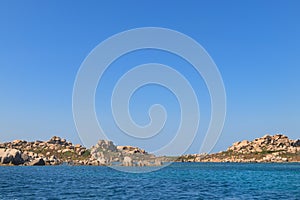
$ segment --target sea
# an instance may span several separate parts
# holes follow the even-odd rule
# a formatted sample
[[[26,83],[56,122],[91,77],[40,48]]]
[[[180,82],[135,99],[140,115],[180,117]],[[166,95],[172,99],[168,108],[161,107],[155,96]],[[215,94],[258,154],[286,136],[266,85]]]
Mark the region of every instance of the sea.
[[[273,163],[261,164],[257,163],[253,164],[237,163],[174,163],[166,167],[156,171],[147,173],[127,173],[116,170],[109,167],[97,166],[55,166],[29,167],[25,166],[9,167],[0,167],[0,199],[111,199],[166,199],[170,200],[177,199],[286,199],[291,199],[300,200],[300,163],[277,164]]]

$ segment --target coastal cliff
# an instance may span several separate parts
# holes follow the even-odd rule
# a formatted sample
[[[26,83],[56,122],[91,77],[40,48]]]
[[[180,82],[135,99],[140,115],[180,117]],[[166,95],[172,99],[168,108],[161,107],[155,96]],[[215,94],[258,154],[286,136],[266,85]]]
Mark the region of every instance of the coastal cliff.
[[[200,154],[184,155],[179,157],[176,161],[187,162],[256,162],[260,163],[275,162],[300,162],[300,140],[290,140],[287,136],[280,134],[273,135],[275,136],[267,135],[260,138],[255,139],[251,141],[244,140],[239,142],[236,142],[230,147],[226,150],[218,153],[210,154]]]

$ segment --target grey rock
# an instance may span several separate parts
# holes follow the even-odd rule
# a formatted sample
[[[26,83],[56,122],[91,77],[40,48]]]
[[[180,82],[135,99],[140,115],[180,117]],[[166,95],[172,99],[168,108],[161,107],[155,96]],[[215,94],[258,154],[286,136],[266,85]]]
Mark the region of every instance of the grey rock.
[[[28,155],[23,153],[21,156],[21,158],[22,158],[24,162],[28,162],[30,158],[29,157]]]

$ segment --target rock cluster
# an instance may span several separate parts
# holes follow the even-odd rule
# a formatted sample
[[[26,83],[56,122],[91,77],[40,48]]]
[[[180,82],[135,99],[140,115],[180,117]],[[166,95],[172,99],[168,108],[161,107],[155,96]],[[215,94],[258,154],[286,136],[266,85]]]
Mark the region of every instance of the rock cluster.
[[[0,149],[0,163],[3,164],[8,164],[19,165],[24,163],[24,158],[23,160],[22,155],[20,151],[16,149]]]
[[[125,166],[132,166],[133,164],[132,158],[131,158],[127,156],[125,157],[124,157],[122,165]]]
[[[89,161],[95,165],[111,165],[134,166],[153,166],[162,165],[162,162],[152,154],[149,154],[144,150],[137,147],[129,146],[116,146],[110,141],[103,140],[99,140],[97,144],[90,149],[91,155],[91,156]]]
[[[75,145],[59,137],[55,136],[47,141],[39,141],[29,142],[22,140],[16,140],[12,142],[0,143],[0,165],[29,165],[33,166],[40,165],[59,165],[64,163],[74,165],[101,165],[106,166],[110,165],[133,166],[158,166],[163,164],[163,162],[170,162],[175,160],[183,162],[300,162],[300,140],[291,140],[286,135],[278,134],[273,136],[268,135],[249,141],[246,140],[235,143],[225,151],[213,154],[199,154],[185,155],[178,157],[156,157],[155,155],[147,153],[146,151],[137,147],[129,146],[115,146],[112,141],[103,140],[99,140],[96,145],[89,149],[79,144]]]
[[[0,164],[25,165],[57,165],[61,164],[65,162],[78,162],[83,158],[85,154],[88,154],[86,148],[80,145],[74,145],[70,142],[68,142],[64,139],[54,136],[50,140],[46,141],[41,141],[29,142],[22,140],[16,140],[12,142],[2,143],[0,145]]]
[[[162,161],[151,154],[149,154],[144,150],[136,147],[128,146],[115,146],[112,141],[103,140],[99,140],[97,144],[90,149],[88,149],[79,144],[75,145],[59,137],[55,136],[47,141],[39,141],[29,142],[22,140],[16,140],[12,142],[0,143],[0,165],[28,165],[32,166],[41,165],[58,165],[66,163],[72,165],[101,165],[106,166],[115,164],[125,166],[153,166],[162,165]]]
[[[231,150],[238,153],[253,153],[257,152],[260,153],[266,151],[283,151],[289,153],[295,153],[300,152],[300,144],[299,140],[290,140],[287,136],[280,134],[278,134],[273,136],[267,135],[263,136],[262,138],[258,138],[254,140],[251,142],[246,140],[239,142],[234,143],[232,146],[227,149],[227,151],[231,151]]]
[[[137,153],[146,154],[148,153],[144,150],[137,147],[129,146],[117,146],[117,149],[120,151],[125,152],[129,154],[135,154]]]
[[[204,154],[200,155],[198,154],[181,156],[178,160],[185,162],[300,162],[300,140],[290,140],[287,136],[280,134],[273,135],[275,136],[267,135],[263,136],[252,141],[248,141],[246,140],[235,143],[225,151],[220,152],[215,154],[206,155]]]

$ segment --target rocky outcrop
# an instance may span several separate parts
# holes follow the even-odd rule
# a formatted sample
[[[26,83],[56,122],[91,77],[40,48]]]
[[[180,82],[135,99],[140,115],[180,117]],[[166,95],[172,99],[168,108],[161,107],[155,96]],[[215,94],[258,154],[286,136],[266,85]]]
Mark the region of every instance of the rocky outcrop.
[[[258,138],[250,142],[245,140],[245,141],[235,143],[230,147],[226,150],[228,151],[232,151],[238,153],[245,153],[243,154],[252,153],[281,152],[291,153],[293,154],[299,152],[300,152],[300,149],[299,140],[290,140],[287,136],[280,134],[278,134],[273,136],[267,135],[266,135],[260,138]]]
[[[0,164],[6,164],[19,165],[24,163],[24,158],[23,160],[22,155],[20,151],[16,149],[0,149]]]
[[[39,158],[33,160],[27,165],[32,166],[44,166],[46,164],[44,160],[45,159]]]
[[[187,155],[179,157],[178,161],[187,162],[300,162],[300,140],[290,140],[287,136],[280,134],[273,135],[275,136],[267,135],[260,138],[257,138],[252,141],[243,140],[235,143],[225,151],[220,152],[215,154],[201,154]]]
[[[111,165],[128,166],[137,166],[141,167],[148,166],[158,166],[163,165],[163,162],[171,162],[176,160],[182,162],[300,162],[300,140],[291,140],[286,135],[278,134],[273,136],[268,135],[249,141],[245,140],[235,143],[225,151],[212,154],[199,154],[185,155],[178,157],[156,157],[155,155],[147,153],[146,151],[137,147],[129,146],[115,146],[112,141],[103,140],[99,140],[96,145],[89,149],[79,144],[74,145],[66,140],[56,136],[47,141],[39,141],[29,142],[22,140],[16,140],[12,142],[0,143],[0,165],[28,165],[32,166],[70,164],[71,165],[88,165],[107,166]]]
[[[93,163],[93,165],[110,165],[133,166],[152,166],[163,165],[162,161],[160,162],[156,161],[156,156],[152,154],[149,154],[144,150],[137,147],[129,146],[116,146],[110,141],[103,140],[99,140],[97,144],[90,149],[90,152],[91,156],[89,160],[90,163]]]
[[[22,165],[31,166],[54,165],[66,164],[73,165],[90,165],[105,166],[112,165],[135,166],[150,166],[161,165],[162,163],[157,161],[155,156],[146,152],[146,151],[137,147],[129,146],[115,146],[112,141],[103,140],[99,140],[96,145],[89,149],[86,148],[79,144],[74,145],[66,140],[56,136],[47,141],[40,141],[28,142],[24,140],[16,140],[12,142],[0,143],[0,165]]]
[[[122,165],[125,166],[133,166],[133,163],[132,158],[131,158],[127,156],[125,157],[124,158]]]
[[[0,144],[0,153],[1,159],[0,164],[25,165],[43,165],[44,162],[46,166],[47,165],[58,165],[63,163],[67,163],[71,162],[77,164],[89,157],[89,152],[86,148],[79,144],[73,145],[72,143],[60,138],[61,137],[53,136],[50,140],[46,141],[40,141],[28,142],[24,140],[15,140],[11,142],[3,143]],[[36,162],[38,164],[31,164]]]
[[[300,140],[299,139],[293,142],[292,143],[291,145],[294,147],[300,147]]]
[[[130,154],[134,154],[138,153],[142,154],[146,154],[148,153],[144,150],[137,147],[129,146],[117,146],[117,149],[120,151]]]
[[[95,146],[95,148],[97,148],[107,151],[115,152],[117,151],[117,147],[114,145],[112,141],[104,140],[99,140]]]

